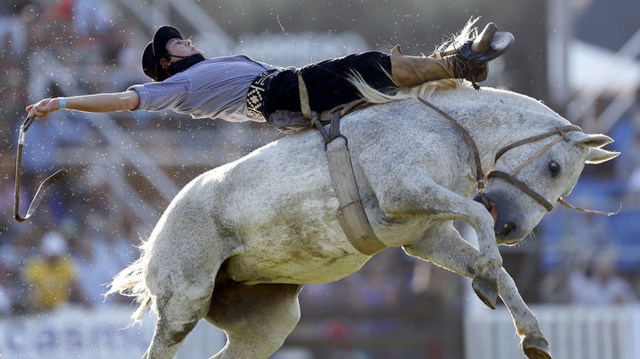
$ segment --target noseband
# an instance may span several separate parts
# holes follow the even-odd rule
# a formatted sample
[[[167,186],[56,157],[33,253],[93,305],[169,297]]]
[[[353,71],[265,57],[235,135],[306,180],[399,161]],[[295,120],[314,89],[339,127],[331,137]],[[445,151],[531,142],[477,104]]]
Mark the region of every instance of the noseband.
[[[533,136],[517,141],[506,146],[499,150],[495,157],[495,162],[508,151],[521,146],[539,141],[555,135],[560,135],[561,137],[553,141],[535,153],[515,169],[511,174],[500,171],[493,171],[485,176],[481,163],[479,152],[473,139],[467,130],[448,114],[436,106],[422,98],[418,97],[419,101],[439,114],[450,122],[462,135],[474,159],[476,172],[477,192],[485,205],[489,207],[489,200],[483,193],[486,186],[485,179],[498,178],[507,182],[517,188],[543,207],[549,212],[554,208],[552,204],[542,196],[533,190],[526,183],[514,177],[524,168],[548,151],[552,147],[563,140],[568,141],[567,133],[573,131],[582,131],[581,127],[574,125],[569,125],[541,134]],[[610,216],[619,212],[605,212],[597,211],[576,207],[568,203],[561,197],[557,201],[566,207],[579,210],[585,212],[606,215]]]

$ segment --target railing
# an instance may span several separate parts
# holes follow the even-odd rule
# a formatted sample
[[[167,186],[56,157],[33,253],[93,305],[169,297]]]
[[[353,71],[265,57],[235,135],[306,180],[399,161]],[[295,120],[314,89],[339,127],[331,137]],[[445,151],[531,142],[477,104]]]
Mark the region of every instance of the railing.
[[[640,306],[608,307],[590,307],[567,305],[538,305],[531,308],[539,319],[544,333],[550,343],[553,357],[565,359],[636,359],[640,357]],[[466,358],[479,359],[503,359],[526,358],[519,347],[519,339],[516,335],[512,319],[504,306],[493,311],[472,305],[467,310],[464,320]]]

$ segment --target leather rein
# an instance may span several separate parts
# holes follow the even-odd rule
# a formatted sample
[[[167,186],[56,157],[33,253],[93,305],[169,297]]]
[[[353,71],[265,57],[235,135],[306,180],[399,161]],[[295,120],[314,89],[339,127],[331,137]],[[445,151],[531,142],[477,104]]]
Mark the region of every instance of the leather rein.
[[[550,212],[554,207],[550,202],[541,195],[533,190],[524,182],[515,177],[520,171],[549,150],[556,144],[563,140],[568,141],[567,133],[574,131],[582,131],[581,127],[574,125],[567,125],[548,132],[526,138],[512,143],[499,150],[496,154],[494,164],[503,155],[510,150],[524,145],[534,143],[552,136],[559,135],[561,136],[538,151],[517,167],[512,173],[508,173],[501,171],[492,171],[485,175],[482,166],[479,152],[474,140],[466,129],[457,121],[448,114],[433,104],[420,97],[416,97],[420,102],[436,112],[451,123],[461,134],[474,159],[476,183],[477,183],[476,192],[486,207],[490,208],[489,200],[483,192],[486,187],[486,180],[493,178],[498,178],[507,182],[521,191]],[[583,212],[609,216],[619,213],[620,209],[614,212],[599,211],[576,207],[567,202],[561,196],[557,201],[564,206],[568,208],[578,210]]]

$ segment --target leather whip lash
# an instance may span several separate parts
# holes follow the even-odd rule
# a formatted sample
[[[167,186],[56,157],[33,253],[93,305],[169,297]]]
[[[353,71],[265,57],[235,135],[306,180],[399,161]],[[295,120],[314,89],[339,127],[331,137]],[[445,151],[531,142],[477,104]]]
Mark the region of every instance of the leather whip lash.
[[[42,199],[44,194],[44,191],[55,182],[67,174],[67,170],[63,169],[59,170],[47,178],[42,182],[37,190],[35,195],[31,202],[26,214],[24,217],[19,214],[20,190],[20,184],[22,169],[21,170],[22,153],[26,140],[26,132],[33,122],[35,118],[28,116],[23,123],[20,128],[16,161],[15,182],[14,218],[19,222],[22,222],[28,219],[33,215]]]

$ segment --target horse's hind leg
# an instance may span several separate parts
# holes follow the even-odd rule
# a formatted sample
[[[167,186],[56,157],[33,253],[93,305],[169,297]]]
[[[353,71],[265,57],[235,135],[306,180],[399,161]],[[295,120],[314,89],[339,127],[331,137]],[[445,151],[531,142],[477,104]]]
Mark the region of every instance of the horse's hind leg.
[[[216,275],[226,256],[223,241],[215,237],[215,227],[205,215],[189,216],[188,208],[183,208],[177,204],[159,222],[151,236],[152,245],[149,250],[145,274],[146,285],[152,299],[152,308],[157,317],[153,338],[144,358],[163,359],[170,359],[174,357],[182,342],[195,326],[200,319],[204,318],[208,311]],[[175,214],[177,210],[183,211],[179,215]]]
[[[298,323],[300,315],[298,296],[302,286],[294,284],[269,284],[245,285],[230,281],[216,285],[206,319],[219,328],[223,329],[227,335],[227,345],[212,358],[219,359],[266,359],[280,348],[286,338]]]
[[[197,292],[192,290],[188,296],[181,292],[183,289],[176,286],[177,291],[169,294],[164,297],[156,297],[154,305],[157,318],[155,329],[151,343],[143,359],[170,359],[174,357],[182,342],[193,329],[199,320],[205,316],[208,306],[210,298],[210,294],[213,286],[206,286],[206,295],[204,289],[201,295],[191,296]]]
[[[208,310],[214,283],[213,279],[215,272],[209,274],[198,272],[185,277],[184,273],[199,266],[191,267],[185,261],[185,265],[175,269],[175,274],[163,278],[160,289],[154,297],[152,306],[157,317],[155,329],[151,343],[143,358],[150,359],[170,359],[174,357],[181,343],[192,330],[200,319],[204,318]]]

